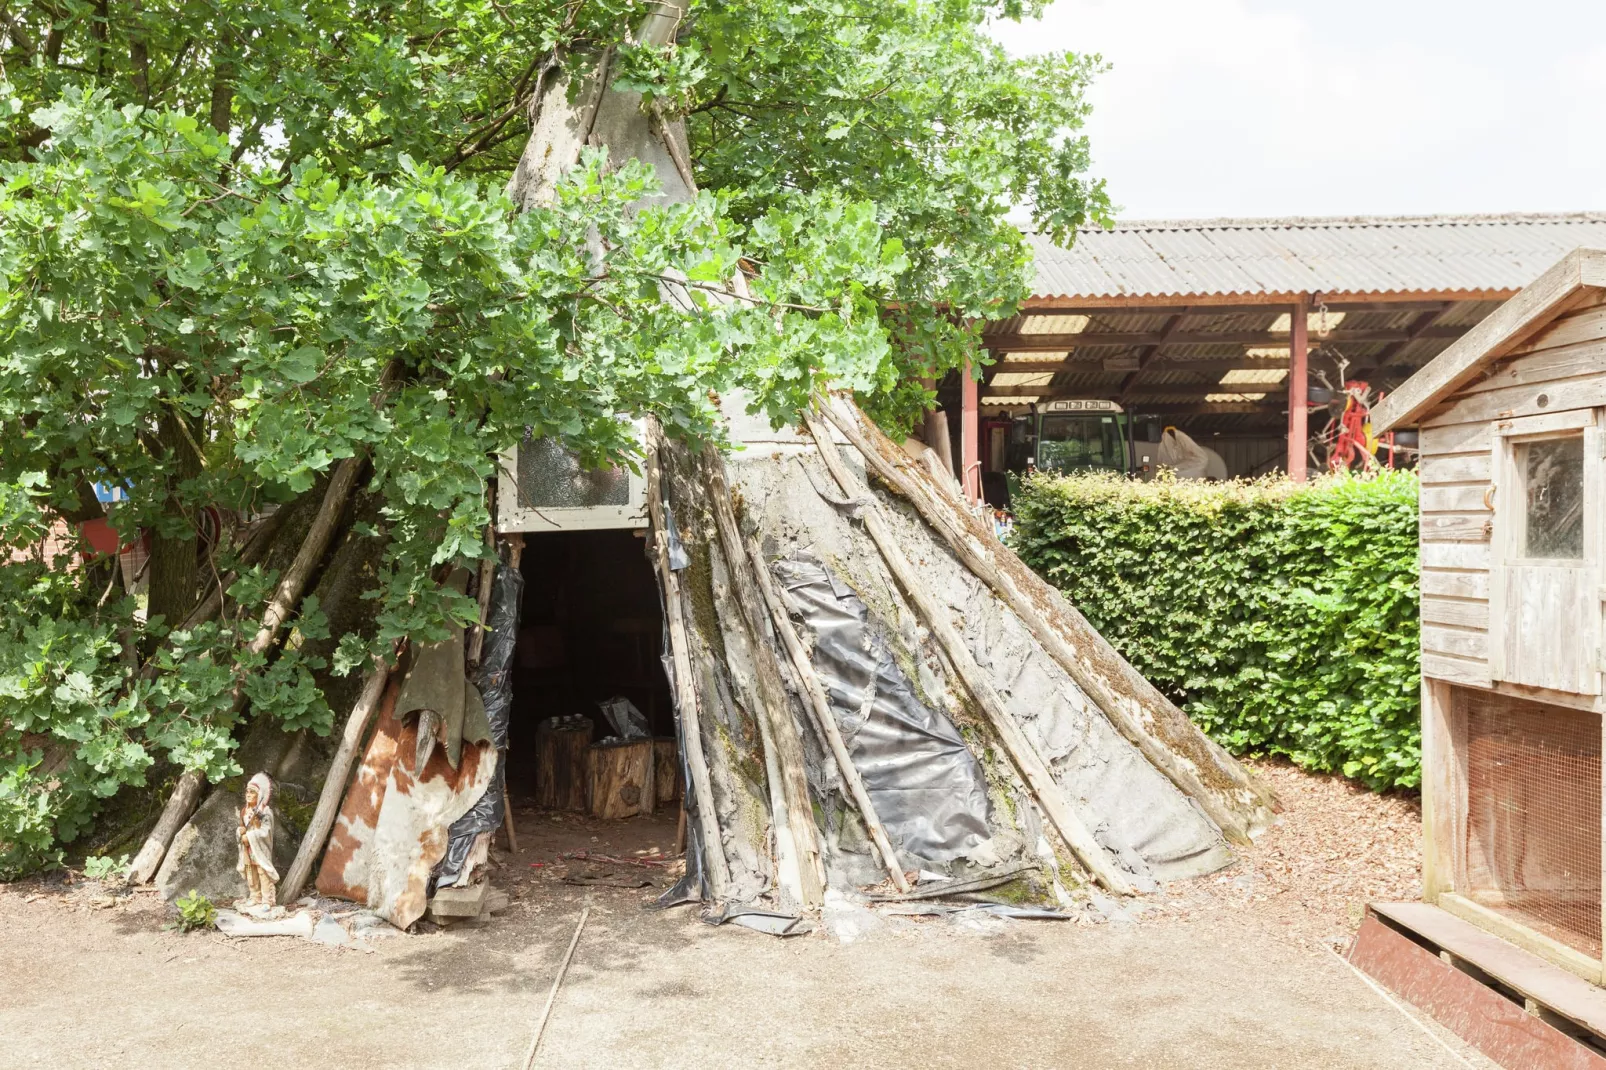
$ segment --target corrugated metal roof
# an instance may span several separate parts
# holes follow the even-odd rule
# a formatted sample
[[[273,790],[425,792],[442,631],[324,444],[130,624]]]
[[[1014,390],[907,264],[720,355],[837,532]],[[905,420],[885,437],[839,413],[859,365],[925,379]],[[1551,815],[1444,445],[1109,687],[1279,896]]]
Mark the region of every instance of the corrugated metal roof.
[[[1530,283],[1563,256],[1579,246],[1606,246],[1606,212],[1558,215],[1525,215],[1121,221],[1110,231],[1091,228],[1079,233],[1071,249],[1060,248],[1041,235],[1026,235],[1036,259],[1034,297],[1059,299],[1172,298],[1306,294],[1363,294],[1513,292]]]

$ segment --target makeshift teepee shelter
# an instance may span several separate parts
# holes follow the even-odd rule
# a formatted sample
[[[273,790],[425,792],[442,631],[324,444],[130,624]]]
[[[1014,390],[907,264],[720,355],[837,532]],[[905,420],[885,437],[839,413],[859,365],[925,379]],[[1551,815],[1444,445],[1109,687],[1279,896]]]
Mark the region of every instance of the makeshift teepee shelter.
[[[281,900],[295,896],[314,873],[321,892],[362,900],[401,926],[420,916],[432,888],[470,883],[500,814],[502,783],[525,773],[532,728],[519,680],[573,656],[581,641],[622,665],[633,642],[635,663],[609,683],[638,690],[651,730],[673,732],[687,819],[687,876],[665,901],[706,899],[784,920],[820,907],[828,892],[903,895],[916,872],[946,877],[948,890],[1020,881],[1042,902],[1067,902],[1084,883],[1127,895],[1218,868],[1273,815],[1273,798],[1138,674],[1053,589],[1023,566],[963,502],[940,463],[889,441],[846,397],[826,397],[780,432],[751,418],[738,395],[722,401],[735,453],[669,440],[652,422],[642,424],[643,471],[588,471],[544,439],[510,445],[500,480],[496,529],[501,565],[482,571],[473,588],[492,628],[412,650],[396,675],[376,667],[356,699],[306,834],[280,885]],[[510,187],[520,205],[540,204],[588,145],[654,164],[668,202],[695,196],[683,127],[609,86],[606,56],[578,87],[559,74],[540,94],[533,134]],[[550,603],[573,619],[603,600],[624,607],[593,629],[532,618]],[[660,4],[638,36],[667,42],[681,12]],[[651,776],[631,785],[640,800],[657,796]],[[583,599],[566,582],[595,577]],[[739,276],[728,284],[729,299],[745,298]]]

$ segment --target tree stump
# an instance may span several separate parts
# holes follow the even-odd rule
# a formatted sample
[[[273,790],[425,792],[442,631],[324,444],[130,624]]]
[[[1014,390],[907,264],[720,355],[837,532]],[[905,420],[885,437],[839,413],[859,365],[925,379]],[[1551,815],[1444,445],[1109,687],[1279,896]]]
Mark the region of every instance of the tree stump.
[[[660,806],[673,802],[681,797],[682,789],[677,745],[674,737],[658,737],[653,740],[655,792],[655,804]]]
[[[592,740],[593,725],[590,719],[581,715],[562,718],[547,718],[538,727],[536,737],[537,766],[536,801],[539,808],[583,812],[587,809],[587,771],[586,752]]]
[[[588,772],[589,814],[597,818],[621,818],[652,813],[655,801],[655,766],[653,741],[649,739],[602,742],[591,745],[586,752]]]

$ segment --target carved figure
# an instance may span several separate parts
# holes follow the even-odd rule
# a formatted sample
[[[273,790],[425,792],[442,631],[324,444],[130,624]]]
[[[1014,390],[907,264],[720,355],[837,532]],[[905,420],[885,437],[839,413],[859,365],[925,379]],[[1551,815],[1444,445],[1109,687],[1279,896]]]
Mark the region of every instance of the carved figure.
[[[245,806],[241,809],[238,830],[239,852],[238,870],[245,879],[247,887],[246,904],[271,908],[276,905],[276,887],[279,877],[273,862],[274,816],[270,805],[273,789],[272,781],[266,773],[257,773],[248,782],[245,793]]]

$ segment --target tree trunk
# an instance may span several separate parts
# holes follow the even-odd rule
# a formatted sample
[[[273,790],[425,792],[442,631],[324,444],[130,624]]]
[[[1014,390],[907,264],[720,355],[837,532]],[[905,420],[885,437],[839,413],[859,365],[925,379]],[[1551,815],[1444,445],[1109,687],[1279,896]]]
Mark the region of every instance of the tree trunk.
[[[200,475],[202,467],[193,442],[193,432],[184,424],[182,415],[170,409],[160,419],[158,443],[166,457],[176,464],[177,471],[169,476],[168,496],[164,511],[169,518],[182,520],[186,528],[179,534],[164,534],[160,528],[152,529],[148,577],[148,595],[147,620],[162,619],[170,629],[183,620],[195,604],[198,574],[196,532],[178,497],[179,484]]]
[[[536,729],[536,803],[542,809],[583,812],[587,805],[585,782],[586,772],[586,750],[590,746],[593,730],[592,722],[588,718],[568,725],[554,718],[543,721]]]
[[[680,772],[676,742],[673,737],[660,737],[653,740],[655,769],[654,775],[655,791],[655,806],[660,807],[678,800],[681,796]]]
[[[605,819],[618,819],[652,812],[655,798],[655,766],[653,742],[649,739],[592,744],[586,751],[588,810],[591,817]]]

